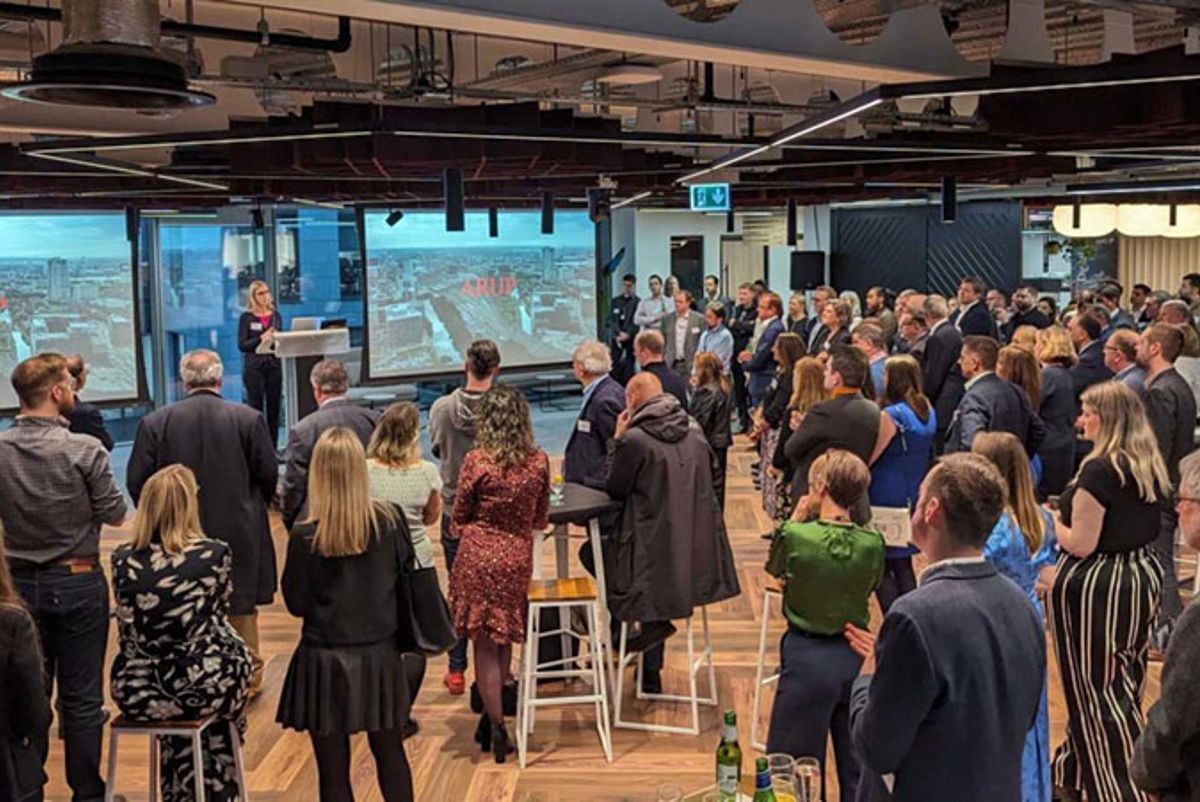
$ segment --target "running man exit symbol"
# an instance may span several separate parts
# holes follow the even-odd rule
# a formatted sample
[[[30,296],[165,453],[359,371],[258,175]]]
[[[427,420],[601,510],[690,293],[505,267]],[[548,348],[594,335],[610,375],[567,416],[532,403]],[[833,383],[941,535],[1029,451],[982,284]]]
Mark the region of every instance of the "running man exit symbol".
[[[690,186],[690,207],[692,211],[728,211],[730,207],[730,186],[727,182],[718,184],[699,184]]]

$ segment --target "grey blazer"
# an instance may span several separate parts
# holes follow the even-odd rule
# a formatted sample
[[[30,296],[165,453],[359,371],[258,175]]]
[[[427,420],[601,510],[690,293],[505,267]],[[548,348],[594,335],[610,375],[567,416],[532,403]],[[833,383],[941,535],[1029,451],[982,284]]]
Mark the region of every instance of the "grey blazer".
[[[279,493],[280,510],[285,526],[290,530],[306,505],[307,477],[310,460],[317,441],[324,431],[337,427],[349,428],[357,434],[365,449],[373,432],[379,415],[374,411],[360,407],[343,397],[328,400],[324,405],[299,421],[289,432],[286,454],[286,466]]]
[[[690,376],[691,367],[701,335],[707,327],[703,315],[694,311],[687,312],[688,322],[686,336],[683,345],[683,375]],[[662,319],[662,331],[665,341],[664,360],[668,365],[673,367],[676,359],[676,324],[678,320],[678,313],[672,312]]]

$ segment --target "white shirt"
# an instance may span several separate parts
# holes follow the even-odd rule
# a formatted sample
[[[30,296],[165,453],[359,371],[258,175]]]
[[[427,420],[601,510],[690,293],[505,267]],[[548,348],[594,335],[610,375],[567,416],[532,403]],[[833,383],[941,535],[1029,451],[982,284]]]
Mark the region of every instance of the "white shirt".
[[[690,315],[685,314],[678,316],[675,325],[675,349],[674,360],[682,360],[685,358],[685,342],[690,321]]]

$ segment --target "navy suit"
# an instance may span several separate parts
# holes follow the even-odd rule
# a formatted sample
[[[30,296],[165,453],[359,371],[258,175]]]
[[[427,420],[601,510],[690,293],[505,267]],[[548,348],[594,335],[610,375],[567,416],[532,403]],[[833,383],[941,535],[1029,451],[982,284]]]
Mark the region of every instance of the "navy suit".
[[[675,397],[680,403],[684,410],[688,411],[687,383],[679,374],[668,367],[665,362],[659,361],[642,366],[643,371],[657,376],[665,392]]]
[[[937,415],[939,438],[934,442],[941,443],[964,392],[963,378],[957,362],[961,354],[962,336],[950,322],[937,325],[936,330],[925,338],[924,357],[922,361],[924,392],[933,405]]]
[[[617,418],[625,407],[624,388],[608,375],[598,379],[581,410],[580,414],[566,444],[563,466],[564,481],[578,483],[600,490],[605,489],[607,480],[607,448],[613,437]]]
[[[951,323],[959,330],[964,337],[974,335],[997,338],[996,326],[990,314],[982,301],[978,301],[968,307],[964,314],[963,310],[956,310],[950,319]]]
[[[762,333],[752,356],[742,367],[748,379],[748,390],[752,407],[759,404],[775,373],[777,365],[772,353],[775,340],[784,330],[784,324],[776,317],[766,327]]]
[[[1110,314],[1110,325],[1112,329],[1119,329],[1136,330],[1136,325],[1133,319],[1128,312],[1118,307],[1117,309]]]
[[[1007,431],[1019,438],[1031,458],[1044,440],[1046,431],[1044,424],[1033,409],[1025,391],[1016,385],[1001,379],[992,372],[979,377],[966,392],[956,410],[949,430],[946,447],[947,452],[970,451],[975,435],[984,431]]]
[[[1045,636],[1042,623],[1025,593],[983,560],[929,567],[916,590],[897,599],[885,618],[875,646],[876,672],[856,679],[849,704],[853,742],[864,769],[857,799],[902,802],[958,801],[1021,802],[1021,764],[1026,734],[1037,716],[1046,670]],[[893,794],[887,796],[881,775],[894,774]]]
[[[107,451],[112,451],[114,444],[114,440],[106,428],[102,414],[96,405],[82,401],[76,397],[74,408],[70,416],[70,431],[91,436],[99,440]]]
[[[1111,379],[1114,374],[1104,363],[1103,345],[1099,339],[1089,343],[1079,352],[1077,363],[1068,370],[1072,380],[1076,416],[1080,410],[1080,398],[1083,392],[1092,385]]]

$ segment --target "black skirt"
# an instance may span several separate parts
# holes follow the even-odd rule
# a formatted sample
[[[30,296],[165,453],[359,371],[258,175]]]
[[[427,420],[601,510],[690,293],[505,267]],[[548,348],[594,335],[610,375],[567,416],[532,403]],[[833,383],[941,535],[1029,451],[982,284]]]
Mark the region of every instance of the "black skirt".
[[[410,698],[400,649],[392,640],[367,646],[326,648],[301,643],[291,659],[281,695],[276,721],[284,727],[324,735],[365,731],[372,732],[398,729],[409,720]]]

